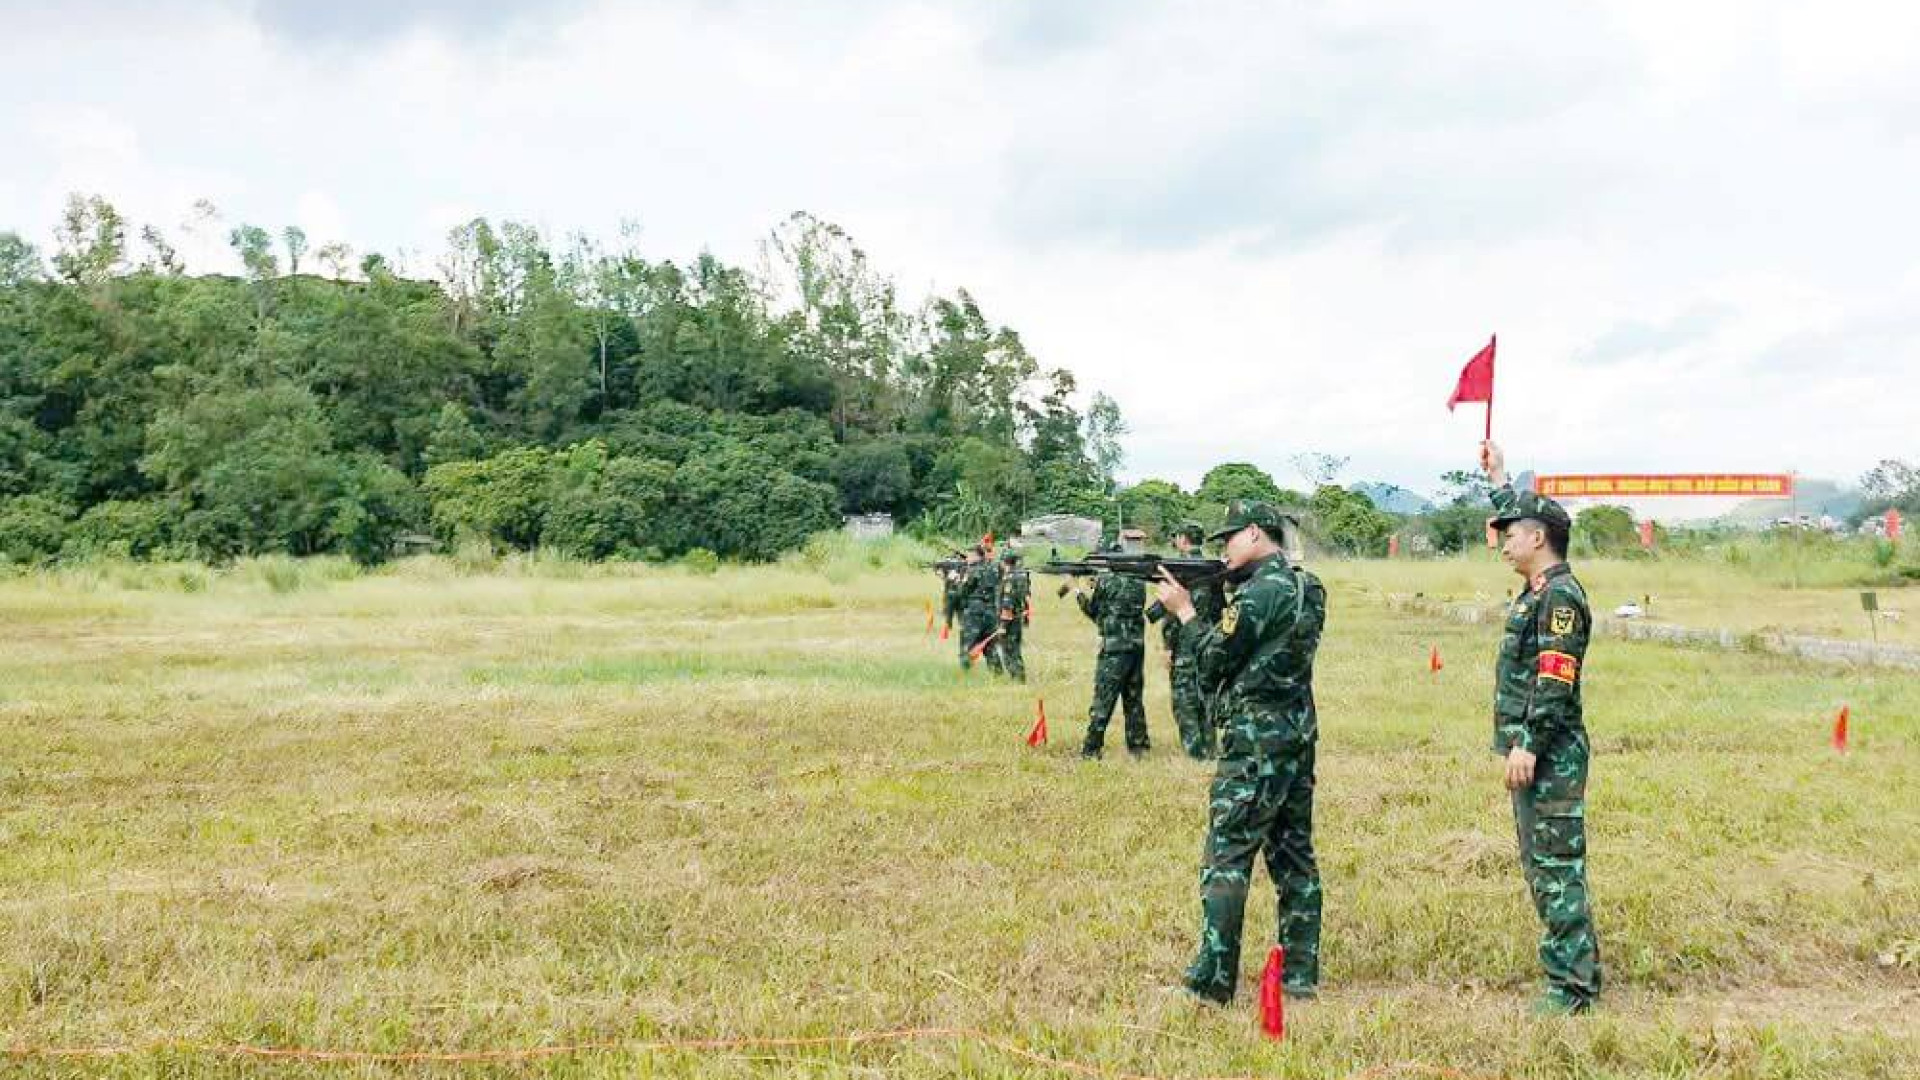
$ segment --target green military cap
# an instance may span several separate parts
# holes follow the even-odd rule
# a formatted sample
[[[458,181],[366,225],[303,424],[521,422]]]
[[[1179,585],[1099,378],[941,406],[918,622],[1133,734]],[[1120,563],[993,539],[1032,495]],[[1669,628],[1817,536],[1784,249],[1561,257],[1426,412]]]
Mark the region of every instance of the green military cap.
[[[1206,537],[1205,529],[1198,523],[1190,521],[1181,524],[1175,528],[1173,535],[1177,537],[1184,537],[1196,544],[1203,542]]]
[[[1234,534],[1251,525],[1259,525],[1271,538],[1280,539],[1286,526],[1295,524],[1294,519],[1272,503],[1262,500],[1234,500],[1229,504],[1226,522],[1222,528],[1213,533],[1210,539],[1218,541]]]
[[[1490,524],[1497,530],[1523,519],[1530,519],[1569,530],[1572,524],[1570,515],[1556,501],[1532,491],[1527,491],[1519,494],[1508,511],[1491,519]]]

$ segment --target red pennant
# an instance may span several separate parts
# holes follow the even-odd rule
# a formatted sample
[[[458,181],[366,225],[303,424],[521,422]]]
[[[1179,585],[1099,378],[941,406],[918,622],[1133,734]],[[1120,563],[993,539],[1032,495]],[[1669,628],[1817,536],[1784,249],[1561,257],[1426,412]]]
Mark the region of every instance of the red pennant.
[[[1444,665],[1440,654],[1436,645],[1431,647],[1429,661],[1429,668],[1431,673],[1437,673],[1443,670]]]
[[[1269,1040],[1282,1040],[1285,1035],[1284,1002],[1284,949],[1276,944],[1270,951],[1262,977],[1260,986],[1261,1030]]]
[[[997,630],[970,648],[969,652],[972,660],[980,660],[993,641],[1002,636],[1003,631]]]
[[[1037,719],[1027,737],[1026,743],[1029,747],[1036,748],[1048,742],[1048,731],[1043,699],[1036,699],[1037,711]]]
[[[1832,733],[1832,745],[1835,751],[1844,754],[1848,749],[1850,707],[1843,704],[1836,718]]]
[[[950,637],[951,625],[943,625],[939,635],[939,640],[943,642],[947,641]]]

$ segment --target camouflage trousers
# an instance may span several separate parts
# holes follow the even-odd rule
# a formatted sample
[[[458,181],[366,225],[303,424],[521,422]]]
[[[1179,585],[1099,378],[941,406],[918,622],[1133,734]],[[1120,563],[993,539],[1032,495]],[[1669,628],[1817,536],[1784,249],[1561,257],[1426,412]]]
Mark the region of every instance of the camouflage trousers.
[[[998,659],[1006,674],[1016,681],[1023,683],[1027,681],[1023,652],[1023,638],[1024,626],[1019,619],[999,622],[999,627],[1004,633],[989,650],[989,654],[998,653]]]
[[[1222,1003],[1232,1000],[1238,983],[1244,913],[1255,857],[1263,854],[1277,897],[1279,943],[1285,948],[1286,987],[1293,992],[1318,986],[1322,898],[1321,883],[1313,848],[1314,745],[1310,742],[1276,759],[1222,759],[1211,788],[1209,824],[1200,879],[1203,923],[1198,954],[1186,973],[1186,984],[1195,994]]]
[[[1172,710],[1183,747],[1190,756],[1196,759],[1210,759],[1217,756],[1216,733],[1208,718],[1206,698],[1200,684],[1197,663],[1193,657],[1175,654],[1172,661],[1170,684]]]
[[[1534,785],[1512,794],[1520,858],[1536,911],[1544,927],[1538,951],[1550,992],[1569,1003],[1587,1004],[1599,995],[1602,979],[1597,938],[1591,914],[1586,876],[1584,822],[1590,744],[1585,733],[1580,731],[1551,740],[1537,755]]]
[[[1103,650],[1099,653],[1094,674],[1094,690],[1089,716],[1089,724],[1082,750],[1085,755],[1098,756],[1103,748],[1106,730],[1117,702],[1121,702],[1125,720],[1126,745],[1129,751],[1142,754],[1150,749],[1144,702],[1144,648]]]
[[[990,611],[964,611],[961,615],[958,653],[960,665],[963,670],[970,670],[972,666],[972,650],[1000,628],[996,612]],[[990,671],[1001,673],[1003,669],[997,640],[983,651],[982,657]]]

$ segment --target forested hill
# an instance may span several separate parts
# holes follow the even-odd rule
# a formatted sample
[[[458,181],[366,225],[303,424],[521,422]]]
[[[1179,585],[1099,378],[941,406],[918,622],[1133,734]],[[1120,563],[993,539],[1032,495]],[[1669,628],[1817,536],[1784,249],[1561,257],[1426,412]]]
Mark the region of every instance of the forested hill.
[[[907,305],[841,229],[798,214],[769,235],[762,267],[751,271],[705,256],[686,264],[650,259],[625,242],[557,241],[525,226],[477,220],[455,231],[433,281],[395,273],[386,260],[333,247],[311,252],[298,229],[224,228],[245,276],[186,275],[166,235],[128,223],[104,200],[75,197],[44,254],[15,233],[0,233],[0,557],[23,561],[100,551],[220,558],[271,551],[381,559],[401,532],[483,536],[512,547],[546,546],[583,556],[667,556],[697,548],[748,559],[771,557],[850,512],[882,511],[962,535],[1006,528],[1029,512],[1099,512],[1111,493],[1121,422],[1113,402],[1097,394],[1083,417],[1071,373],[1041,367],[1013,330],[993,324],[965,292]]]

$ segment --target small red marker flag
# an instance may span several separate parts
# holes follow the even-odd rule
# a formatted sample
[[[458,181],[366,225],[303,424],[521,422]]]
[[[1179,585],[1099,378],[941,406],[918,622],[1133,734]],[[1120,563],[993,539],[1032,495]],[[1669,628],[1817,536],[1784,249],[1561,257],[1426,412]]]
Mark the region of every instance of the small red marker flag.
[[[1491,412],[1493,403],[1495,359],[1497,337],[1490,337],[1489,344],[1477,353],[1468,362],[1462,370],[1455,389],[1447,404],[1450,412],[1460,403],[1473,402],[1484,402],[1487,406],[1486,438],[1491,439]]]
[[[1270,951],[1262,977],[1260,989],[1261,1027],[1263,1034],[1271,1040],[1282,1040],[1285,1034],[1284,1003],[1284,949],[1276,944]]]
[[[997,630],[976,644],[969,651],[972,660],[980,660],[993,641],[1002,636],[1003,631]]]
[[[1437,673],[1443,670],[1444,665],[1440,654],[1436,645],[1431,647],[1429,661],[1429,669],[1431,673]]]
[[[1835,720],[1831,740],[1834,751],[1845,754],[1848,749],[1850,711],[1849,706],[1843,704]]]
[[[1037,718],[1025,742],[1030,747],[1036,748],[1048,742],[1048,733],[1046,715],[1044,709],[1044,700],[1036,698]]]
[[[943,642],[948,640],[950,636],[951,625],[943,625],[939,635],[939,640]]]

